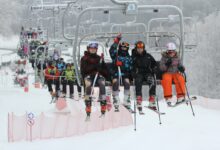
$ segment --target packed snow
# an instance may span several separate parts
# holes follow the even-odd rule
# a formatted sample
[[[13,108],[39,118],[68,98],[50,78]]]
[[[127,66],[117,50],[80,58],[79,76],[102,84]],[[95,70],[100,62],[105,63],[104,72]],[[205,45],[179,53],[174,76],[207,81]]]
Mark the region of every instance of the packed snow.
[[[150,149],[159,150],[163,149],[193,150],[197,149],[201,150],[205,150],[209,149],[214,150],[219,150],[220,148],[219,142],[220,142],[219,136],[220,112],[219,110],[213,110],[198,106],[199,105],[194,105],[195,115],[197,116],[193,117],[190,107],[185,105],[181,105],[175,108],[168,108],[162,99],[159,103],[161,112],[165,112],[167,114],[161,116],[162,121],[162,125],[159,125],[158,115],[154,112],[144,108],[145,115],[141,116],[137,114],[137,130],[134,132],[134,126],[122,127],[105,131],[89,133],[81,136],[77,136],[69,138],[41,140],[36,140],[32,142],[27,141],[23,141],[11,143],[7,143],[7,116],[8,112],[13,112],[17,114],[23,114],[26,112],[50,112],[54,110],[54,105],[49,103],[51,98],[46,88],[39,89],[35,89],[33,84],[34,77],[30,75],[29,78],[29,92],[25,93],[23,88],[14,86],[12,81],[13,77],[13,73],[8,68],[3,72],[1,72],[1,77],[4,77],[9,82],[0,82],[5,85],[0,88],[0,149],[3,150],[18,150],[16,149],[29,150],[27,149],[38,150],[50,149],[57,150],[63,149],[67,150],[78,149],[84,150],[91,149],[104,149],[108,150],[117,149],[137,149],[141,150]],[[205,99],[204,97],[198,97],[198,101]],[[147,105],[146,101],[143,105]]]

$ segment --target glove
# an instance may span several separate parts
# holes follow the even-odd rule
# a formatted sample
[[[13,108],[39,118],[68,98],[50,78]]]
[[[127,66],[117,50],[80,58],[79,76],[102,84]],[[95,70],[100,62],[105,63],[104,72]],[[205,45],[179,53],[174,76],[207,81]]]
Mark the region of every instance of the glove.
[[[170,57],[165,64],[168,68],[172,63],[172,59]]]
[[[185,67],[183,66],[179,66],[178,69],[181,73],[184,73],[185,69]]]
[[[117,59],[116,64],[116,66],[122,66],[123,64],[123,62],[122,61],[118,61]]]
[[[118,36],[114,39],[114,43],[117,43],[118,44],[122,37],[121,38],[121,34],[117,35]]]
[[[153,73],[156,74],[158,73],[158,68],[156,67],[155,66],[152,70]]]

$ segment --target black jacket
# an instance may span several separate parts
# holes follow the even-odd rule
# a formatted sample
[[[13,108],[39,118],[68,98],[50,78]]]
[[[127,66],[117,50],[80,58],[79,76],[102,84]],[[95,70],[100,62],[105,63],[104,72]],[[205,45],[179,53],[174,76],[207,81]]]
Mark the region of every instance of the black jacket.
[[[152,55],[151,55],[144,50],[142,54],[140,54],[135,50],[137,49],[133,49],[132,52],[133,65],[132,74],[144,74],[142,75],[150,74],[154,74],[155,69],[156,71],[157,65],[157,64],[155,60]]]

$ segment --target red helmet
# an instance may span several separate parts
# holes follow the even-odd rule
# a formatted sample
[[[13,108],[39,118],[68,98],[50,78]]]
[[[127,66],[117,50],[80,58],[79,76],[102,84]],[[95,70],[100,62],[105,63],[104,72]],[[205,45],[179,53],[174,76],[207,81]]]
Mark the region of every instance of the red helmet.
[[[145,45],[144,42],[140,41],[137,41],[135,44],[135,49],[140,48],[141,48],[145,49]]]

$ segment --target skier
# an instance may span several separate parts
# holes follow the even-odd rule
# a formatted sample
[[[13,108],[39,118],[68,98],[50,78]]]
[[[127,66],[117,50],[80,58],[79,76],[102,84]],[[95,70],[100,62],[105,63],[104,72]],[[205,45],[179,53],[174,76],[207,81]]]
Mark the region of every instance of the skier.
[[[119,105],[120,101],[119,96],[119,87],[122,80],[124,87],[124,98],[123,105],[131,112],[132,112],[131,108],[130,95],[130,81],[131,75],[132,59],[128,52],[129,48],[129,44],[126,42],[122,42],[120,43],[121,38],[121,34],[119,34],[114,40],[114,42],[110,48],[110,50],[109,50],[112,61],[112,71],[111,69],[112,82],[113,94],[112,92],[113,97],[113,101],[114,107],[116,112],[119,111]]]
[[[162,76],[162,80],[161,82],[163,89],[164,93],[164,97],[166,100],[168,106],[173,106],[173,104],[171,100],[172,96],[172,82],[174,82],[176,89],[177,96],[177,100],[176,104],[183,102],[185,99],[185,82],[184,78],[181,73],[182,73],[185,71],[185,67],[183,66],[179,57],[176,51],[176,45],[173,43],[169,43],[165,46],[167,47],[167,51],[163,53],[162,52],[162,57],[160,63],[160,70],[164,72]]]
[[[48,89],[52,97],[59,97],[59,77],[60,73],[59,73],[58,69],[57,69],[52,61],[50,61],[49,60],[48,65],[45,71],[45,76],[46,82],[48,86]],[[56,92],[54,93],[52,88],[52,84],[55,84],[55,90]]]
[[[56,66],[60,73],[62,74],[62,73],[65,69],[66,65],[63,58],[59,58],[58,62],[57,62]]]
[[[72,67],[70,63],[69,62],[66,66],[66,68],[62,73],[62,81],[63,89],[62,91],[63,97],[66,97],[66,86],[69,85],[70,91],[70,98],[73,98],[74,88],[75,74],[73,70],[70,68]]]
[[[133,62],[132,75],[134,79],[135,83],[136,97],[137,103],[137,107],[139,111],[140,114],[143,114],[142,109],[142,87],[143,81],[146,81],[149,86],[149,105],[148,107],[154,110],[156,110],[155,98],[156,92],[156,85],[155,72],[157,69],[157,65],[155,60],[153,57],[153,56],[146,52],[145,45],[142,41],[139,41],[135,43],[135,47],[132,51],[132,58]]]
[[[90,116],[92,103],[92,99],[91,97],[94,84],[98,84],[100,90],[99,99],[101,107],[101,114],[104,115],[106,111],[106,96],[105,83],[105,79],[107,76],[107,72],[106,68],[107,68],[103,58],[98,55],[97,54],[98,47],[98,43],[94,42],[88,43],[87,50],[84,55],[81,59],[81,74],[84,80],[85,86],[85,101],[87,117],[89,118]]]

